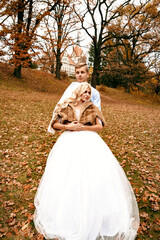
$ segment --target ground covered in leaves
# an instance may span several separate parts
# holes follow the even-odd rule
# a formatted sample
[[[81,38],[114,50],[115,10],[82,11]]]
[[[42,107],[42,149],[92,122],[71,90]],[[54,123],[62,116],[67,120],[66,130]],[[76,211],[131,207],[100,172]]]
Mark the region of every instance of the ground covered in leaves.
[[[53,108],[60,96],[60,93],[56,94],[43,93],[24,89],[23,87],[9,88],[3,85],[0,90],[1,112],[1,134],[0,138],[1,142],[1,165],[2,173],[0,193],[1,212],[0,223],[0,237],[5,240],[43,239],[43,236],[37,233],[34,227],[33,221],[34,206],[33,201],[39,182],[44,170],[48,154],[59,135],[51,135],[46,131],[52,115]],[[123,167],[135,192],[139,206],[141,221],[137,240],[152,239],[157,240],[160,229],[160,223],[158,218],[159,202],[158,194],[159,172],[159,153],[158,131],[160,119],[160,110],[158,104],[153,104],[133,99],[129,100],[118,97],[118,89],[116,93],[109,97],[103,92],[101,93],[102,99],[102,108],[106,122],[106,126],[100,135],[108,145]]]

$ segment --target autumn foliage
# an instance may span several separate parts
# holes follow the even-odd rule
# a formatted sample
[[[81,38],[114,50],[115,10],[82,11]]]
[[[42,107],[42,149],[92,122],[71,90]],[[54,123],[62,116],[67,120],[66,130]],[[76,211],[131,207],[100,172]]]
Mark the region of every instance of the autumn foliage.
[[[0,21],[1,31],[1,36],[3,41],[3,45],[2,47],[6,48],[9,52],[2,52],[7,55],[10,61],[14,66],[14,75],[19,78],[21,77],[21,68],[30,66],[32,61],[32,57],[37,54],[35,51],[36,47],[37,35],[37,30],[40,24],[44,17],[50,14],[54,10],[56,6],[60,1],[60,0],[50,2],[48,1],[41,3],[36,2],[38,1],[32,0],[27,1],[25,0],[15,0],[11,1],[3,1],[0,5],[0,15],[1,23]]]

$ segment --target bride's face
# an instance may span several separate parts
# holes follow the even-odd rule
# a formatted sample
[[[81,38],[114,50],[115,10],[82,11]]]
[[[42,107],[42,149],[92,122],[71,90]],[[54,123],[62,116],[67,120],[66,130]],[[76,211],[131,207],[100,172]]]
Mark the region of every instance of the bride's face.
[[[86,92],[82,93],[81,98],[82,102],[85,102],[90,100],[91,96],[91,89],[89,87],[84,91]]]

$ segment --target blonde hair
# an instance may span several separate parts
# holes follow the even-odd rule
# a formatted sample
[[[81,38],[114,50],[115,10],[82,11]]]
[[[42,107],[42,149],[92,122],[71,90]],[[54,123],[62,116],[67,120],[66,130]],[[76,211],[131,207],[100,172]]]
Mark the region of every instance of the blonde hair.
[[[78,69],[82,67],[85,67],[85,69],[87,72],[88,74],[89,70],[88,67],[86,63],[78,63],[75,67],[75,72],[77,68]]]
[[[81,85],[75,89],[72,93],[71,97],[70,97],[66,99],[62,102],[57,104],[57,107],[55,111],[55,115],[57,116],[60,111],[68,106],[69,103],[72,103],[76,105],[81,98],[81,95],[85,92],[87,88],[90,88],[91,91],[91,85],[89,83],[85,82],[84,82],[79,84]],[[90,100],[91,99],[87,100],[90,101]]]

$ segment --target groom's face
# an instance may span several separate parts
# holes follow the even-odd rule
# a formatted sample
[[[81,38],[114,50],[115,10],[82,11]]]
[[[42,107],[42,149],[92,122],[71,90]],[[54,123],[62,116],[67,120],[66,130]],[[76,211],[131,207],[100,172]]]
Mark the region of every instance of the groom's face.
[[[77,68],[75,73],[77,81],[80,82],[87,82],[87,80],[89,76],[89,74],[86,70],[85,65],[84,67],[78,68]]]

